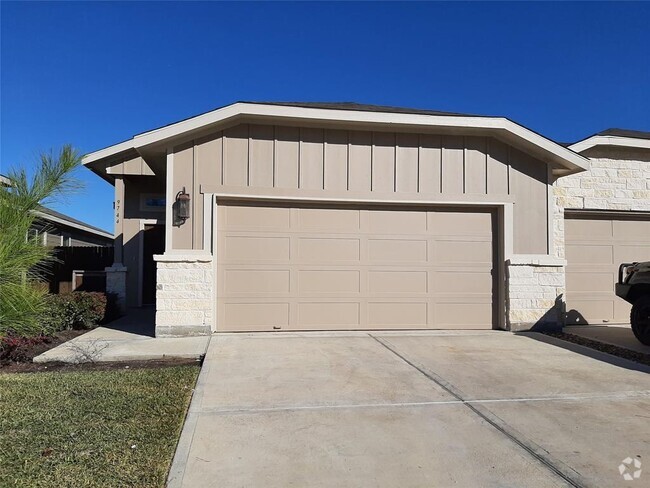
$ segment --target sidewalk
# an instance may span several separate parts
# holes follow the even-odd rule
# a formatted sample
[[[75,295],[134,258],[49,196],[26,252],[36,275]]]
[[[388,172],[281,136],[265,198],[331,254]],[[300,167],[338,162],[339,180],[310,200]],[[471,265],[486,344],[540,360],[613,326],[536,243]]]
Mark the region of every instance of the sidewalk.
[[[194,359],[199,358],[205,354],[211,337],[207,336],[180,338],[153,338],[154,326],[154,309],[131,309],[127,315],[105,326],[99,327],[54,348],[34,358],[35,363],[56,362],[76,363],[85,362],[99,362],[157,360],[173,358]]]

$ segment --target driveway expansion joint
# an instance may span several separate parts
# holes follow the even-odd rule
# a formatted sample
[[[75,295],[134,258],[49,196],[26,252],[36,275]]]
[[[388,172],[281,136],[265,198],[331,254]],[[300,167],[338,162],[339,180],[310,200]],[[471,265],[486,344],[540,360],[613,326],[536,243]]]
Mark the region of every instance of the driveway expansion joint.
[[[435,373],[410,360],[400,353],[394,345],[385,339],[369,333],[368,335],[396,356],[447,392],[478,416],[521,448],[557,476],[573,487],[583,488],[589,485],[582,475],[566,464],[551,456],[549,452],[521,434],[499,417],[482,405],[466,400],[460,390]]]

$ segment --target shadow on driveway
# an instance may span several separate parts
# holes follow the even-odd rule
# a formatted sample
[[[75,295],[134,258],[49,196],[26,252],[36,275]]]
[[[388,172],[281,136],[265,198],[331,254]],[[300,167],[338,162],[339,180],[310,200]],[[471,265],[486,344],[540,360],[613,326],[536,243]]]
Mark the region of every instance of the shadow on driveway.
[[[611,346],[607,344],[593,345],[599,347],[604,347],[608,352],[594,349],[585,345],[579,344],[541,333],[535,332],[520,332],[515,335],[531,339],[565,349],[572,352],[616,366],[630,370],[650,373],[650,366],[621,356],[631,356],[630,352],[619,346]],[[642,356],[650,362],[650,355],[646,355],[636,352],[636,356]],[[565,333],[573,334],[573,328],[565,328]],[[635,355],[633,351],[631,355]],[[587,343],[590,341],[583,341]]]

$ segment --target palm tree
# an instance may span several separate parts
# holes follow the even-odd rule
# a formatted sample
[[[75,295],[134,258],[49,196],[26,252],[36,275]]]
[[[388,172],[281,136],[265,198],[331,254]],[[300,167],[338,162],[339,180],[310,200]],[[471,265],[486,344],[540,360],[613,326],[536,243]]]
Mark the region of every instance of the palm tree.
[[[74,170],[81,164],[81,156],[71,145],[65,145],[55,157],[52,153],[44,153],[40,155],[39,163],[33,176],[30,179],[24,169],[13,170],[8,175],[9,184],[0,185],[0,336],[10,332],[27,336],[47,332],[44,319],[46,312],[46,288],[38,285],[39,277],[45,270],[45,265],[52,260],[52,250],[44,246],[36,236],[30,236],[29,230],[36,218],[35,212],[41,205],[48,204],[80,188],[80,182],[73,175]]]

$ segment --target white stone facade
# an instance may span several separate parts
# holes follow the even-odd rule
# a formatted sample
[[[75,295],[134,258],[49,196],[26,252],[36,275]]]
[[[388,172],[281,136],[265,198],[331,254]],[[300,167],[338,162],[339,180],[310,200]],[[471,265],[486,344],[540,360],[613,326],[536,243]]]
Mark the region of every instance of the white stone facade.
[[[546,327],[563,324],[565,310],[564,297],[566,290],[565,273],[564,210],[650,211],[650,161],[647,154],[617,149],[595,148],[584,155],[590,156],[590,167],[588,171],[560,178],[553,185],[554,205],[552,228],[554,245],[553,254],[557,262],[550,266],[545,263],[527,263],[521,259],[507,265],[507,310],[508,326],[510,330],[520,330],[538,327]]]
[[[515,331],[520,330],[556,328],[561,326],[564,311],[565,279],[564,266],[558,265],[517,264],[507,263],[506,286],[508,299],[506,305],[508,321],[508,329]]]
[[[208,257],[164,255],[156,256],[157,266],[156,307],[156,337],[173,337],[210,334],[212,329],[214,298],[213,284],[214,280],[212,258]]]
[[[630,155],[630,159],[614,159],[602,157],[595,157],[591,159],[589,171],[561,178],[556,182],[555,192],[561,206],[568,209],[618,210],[629,211],[650,211],[650,161],[642,160],[640,155]]]

